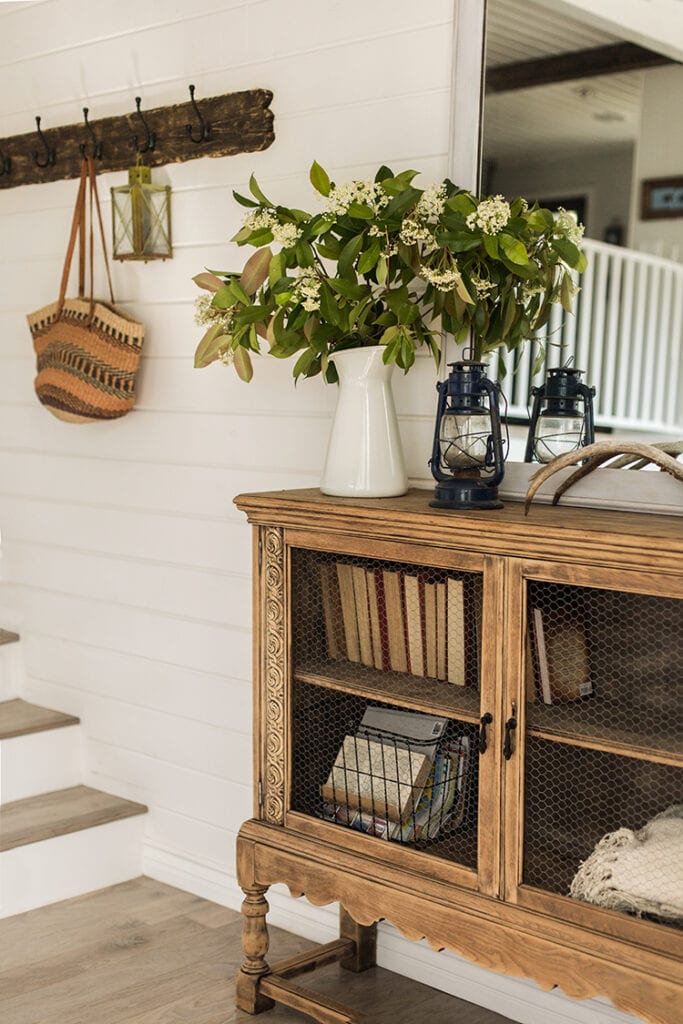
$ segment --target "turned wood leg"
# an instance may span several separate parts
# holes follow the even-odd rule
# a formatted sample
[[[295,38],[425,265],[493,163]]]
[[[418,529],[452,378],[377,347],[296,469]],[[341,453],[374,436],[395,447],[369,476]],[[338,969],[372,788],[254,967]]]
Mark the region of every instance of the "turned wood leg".
[[[376,924],[368,926],[363,926],[354,921],[345,909],[340,906],[340,937],[351,939],[355,942],[355,954],[341,960],[340,964],[343,968],[358,973],[376,965]]]
[[[242,944],[244,959],[236,982],[236,1004],[239,1009],[251,1014],[256,1014],[272,1008],[275,1004],[273,1000],[261,994],[259,988],[260,979],[271,972],[265,958],[269,945],[269,939],[266,922],[269,906],[265,896],[268,887],[255,886],[250,888],[243,888],[245,898],[242,904],[243,923]]]

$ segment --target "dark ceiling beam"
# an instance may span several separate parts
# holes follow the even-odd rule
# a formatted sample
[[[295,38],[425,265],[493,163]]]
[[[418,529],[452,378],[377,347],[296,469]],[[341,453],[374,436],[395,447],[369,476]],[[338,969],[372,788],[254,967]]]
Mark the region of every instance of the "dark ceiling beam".
[[[488,93],[506,92],[543,85],[676,63],[667,57],[632,43],[624,42],[594,48],[564,53],[553,56],[508,64],[488,69],[486,73],[486,89]]]

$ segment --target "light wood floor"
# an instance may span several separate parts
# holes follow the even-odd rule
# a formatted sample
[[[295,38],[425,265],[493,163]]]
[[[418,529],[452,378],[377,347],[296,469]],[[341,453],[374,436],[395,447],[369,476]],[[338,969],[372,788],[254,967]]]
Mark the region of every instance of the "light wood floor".
[[[240,964],[240,914],[149,879],[141,879],[0,921],[0,1018],[4,1024],[228,1024],[257,1020],[234,1008],[234,978]],[[302,982],[363,1010],[373,1024],[504,1024],[508,1019],[377,968],[355,976],[333,964]],[[271,928],[271,963],[308,947],[310,942]],[[310,1024],[310,1017],[279,1007],[257,1018],[264,1024]]]

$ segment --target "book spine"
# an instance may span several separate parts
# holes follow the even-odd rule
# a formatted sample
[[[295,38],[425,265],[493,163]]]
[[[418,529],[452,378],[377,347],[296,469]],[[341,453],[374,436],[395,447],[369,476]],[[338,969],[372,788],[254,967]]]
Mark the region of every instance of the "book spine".
[[[544,631],[542,610],[534,607],[533,611],[534,633],[537,657],[543,702],[548,705],[552,704],[552,696],[546,645]]]
[[[437,650],[438,643],[437,638],[437,583],[424,583],[424,635],[425,647],[426,675],[431,678],[438,678],[437,659],[438,659]]]
[[[466,660],[464,614],[464,590],[462,581],[448,578],[447,583],[447,677],[449,682],[455,685],[464,686],[466,681]]]
[[[353,579],[352,566],[342,563],[337,563],[336,568],[340,594],[342,615],[346,645],[346,652],[348,660],[360,663],[360,643],[356,613],[356,606]]]
[[[352,573],[355,607],[359,638],[360,656],[361,663],[369,667],[374,665],[371,633],[366,572],[362,566],[352,566]]]
[[[368,602],[373,659],[373,667],[379,670],[383,670],[383,645],[380,621],[380,615],[377,589],[378,585],[377,576],[375,570],[366,570],[366,581],[368,596]]]
[[[424,676],[425,672],[422,637],[422,612],[420,600],[420,588],[418,576],[404,574],[403,582],[409,663],[409,670],[413,675]]]
[[[383,570],[383,576],[390,668],[395,671],[408,672],[408,666],[405,636],[405,625],[403,611],[401,576],[398,572]]]
[[[326,563],[320,563],[319,568],[321,592],[328,656],[335,660],[342,660],[346,657],[344,648],[343,625],[340,616],[340,601],[336,570],[334,566]]]
[[[446,590],[446,584],[442,582],[436,583],[436,634],[437,656],[437,668],[436,675],[439,680],[446,680],[447,676],[446,659],[447,644]]]

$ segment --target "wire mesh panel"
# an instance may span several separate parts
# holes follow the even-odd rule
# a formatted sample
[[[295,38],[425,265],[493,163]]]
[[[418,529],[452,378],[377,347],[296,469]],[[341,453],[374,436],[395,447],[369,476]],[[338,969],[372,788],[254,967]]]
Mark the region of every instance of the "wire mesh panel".
[[[532,581],[528,582],[527,693],[527,733],[525,775],[525,834],[523,880],[527,884],[601,906],[675,925],[683,924],[683,748],[681,740],[681,691],[683,656],[683,600]]]
[[[424,681],[438,684],[444,701],[449,688],[476,712],[478,706],[481,636],[482,582],[480,574],[301,550],[292,551],[292,581],[294,668],[297,673],[321,671],[359,687],[359,693],[374,683],[388,689],[395,687],[397,696],[422,698],[431,691]]]
[[[397,842],[470,867],[477,867],[477,785],[478,773],[477,728],[474,724],[414,711],[298,681],[294,683],[292,729],[293,738],[292,809],[381,840]]]

